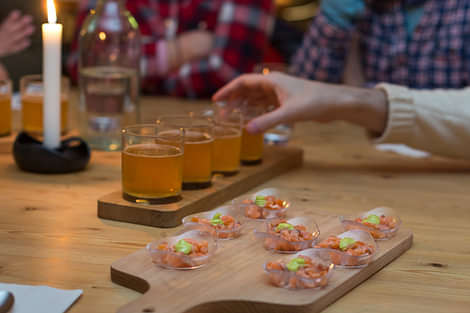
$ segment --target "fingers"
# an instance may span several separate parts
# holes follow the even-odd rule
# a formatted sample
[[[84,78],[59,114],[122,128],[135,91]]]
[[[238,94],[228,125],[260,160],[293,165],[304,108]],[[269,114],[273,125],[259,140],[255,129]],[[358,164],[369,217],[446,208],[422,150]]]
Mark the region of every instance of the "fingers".
[[[16,53],[22,51],[30,46],[31,42],[29,39],[26,39],[12,44],[8,52],[9,53]]]
[[[247,124],[246,128],[248,132],[253,133],[260,133],[265,131],[275,126],[284,122],[285,115],[281,106],[280,108],[260,116],[252,120]]]
[[[264,80],[262,75],[256,74],[245,74],[233,80],[216,92],[212,97],[213,101],[226,101],[241,96],[247,89],[251,89],[255,87],[260,84]]]
[[[7,30],[8,31],[9,31],[11,35],[15,35],[17,37],[22,36],[26,33],[30,34],[34,31],[34,27],[32,23],[33,21],[32,17],[28,15],[25,15],[15,20],[11,21],[5,26]]]

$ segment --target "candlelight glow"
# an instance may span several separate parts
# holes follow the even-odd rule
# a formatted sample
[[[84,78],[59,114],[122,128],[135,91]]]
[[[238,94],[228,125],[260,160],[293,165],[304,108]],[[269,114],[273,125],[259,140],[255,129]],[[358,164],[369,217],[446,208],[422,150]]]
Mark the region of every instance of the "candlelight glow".
[[[55,5],[53,0],[47,0],[47,7],[48,17],[48,21],[50,24],[54,24],[57,22],[57,18]]]

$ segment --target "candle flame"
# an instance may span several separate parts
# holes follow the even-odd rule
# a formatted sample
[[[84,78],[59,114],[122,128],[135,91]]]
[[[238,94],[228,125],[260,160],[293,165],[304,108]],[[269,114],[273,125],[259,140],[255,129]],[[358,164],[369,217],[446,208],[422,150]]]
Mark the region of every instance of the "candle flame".
[[[53,0],[47,0],[47,4],[48,20],[49,23],[54,24],[57,22],[57,17],[55,5]]]

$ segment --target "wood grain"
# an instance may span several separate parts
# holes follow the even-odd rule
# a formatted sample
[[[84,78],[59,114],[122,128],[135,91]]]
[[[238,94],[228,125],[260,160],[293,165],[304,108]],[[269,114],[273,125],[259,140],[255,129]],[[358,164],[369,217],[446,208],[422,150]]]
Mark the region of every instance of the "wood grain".
[[[222,204],[266,181],[287,171],[302,166],[303,152],[300,148],[267,146],[265,150],[263,162],[255,166],[242,166],[238,174],[230,177],[225,177],[218,175],[214,177],[212,187],[200,190],[182,192],[183,199],[175,203],[163,205],[152,205],[134,204],[123,199],[121,191],[114,192],[103,197],[98,200],[98,216],[102,218],[158,227],[174,227],[180,225],[183,217],[197,212],[206,211]]]
[[[381,205],[394,207],[403,221],[403,227],[412,230],[414,235],[413,248],[325,309],[323,313],[391,313],[402,312],[425,313],[468,313],[470,305],[470,249],[468,244],[470,213],[468,206],[470,199],[470,162],[438,158],[412,159],[375,150],[362,130],[343,123],[324,125],[302,123],[296,125],[290,145],[304,148],[304,163],[302,167],[266,182],[260,188],[271,187],[281,188],[292,195],[292,203],[302,214],[322,210],[331,215],[360,212]],[[93,151],[90,167],[82,173],[62,175],[38,175],[21,172],[16,167],[10,153],[0,153],[0,281],[7,283],[45,285],[58,288],[85,290],[82,298],[70,309],[68,313],[109,313],[141,297],[140,293],[111,282],[109,268],[113,262],[145,247],[148,242],[167,236],[170,232],[164,229],[100,219],[96,217],[96,203],[97,199],[120,188],[120,154]],[[207,107],[208,103],[158,97],[143,97],[142,113],[149,121],[162,114],[170,114]],[[189,313],[224,312],[234,313],[231,301],[193,308]],[[239,304],[237,308],[243,308],[243,313],[263,313],[269,311]],[[279,307],[280,312],[292,313],[291,309]]]
[[[347,292],[362,282],[410,248],[412,243],[412,233],[408,230],[399,230],[398,235],[388,241],[380,242],[376,258],[368,267],[360,269],[336,269],[327,287],[319,290],[288,290],[271,286],[267,281],[262,266],[267,261],[277,259],[281,256],[264,250],[260,242],[253,238],[252,230],[245,230],[244,236],[236,240],[222,241],[215,256],[207,266],[201,269],[190,271],[176,271],[162,269],[153,264],[147,251],[143,249],[116,262],[111,267],[111,279],[121,285],[145,293],[142,297],[118,310],[119,313],[147,312],[174,313],[184,313],[195,307],[203,307],[210,302],[214,310],[222,311],[223,307],[217,308],[217,304],[229,301],[233,304],[229,312],[240,312],[249,306],[254,311],[278,311],[280,306],[295,311],[319,312]],[[321,215],[314,212],[313,216],[319,225],[322,239],[332,234],[338,234],[344,231],[336,216]],[[295,208],[290,208],[289,217],[296,216]]]

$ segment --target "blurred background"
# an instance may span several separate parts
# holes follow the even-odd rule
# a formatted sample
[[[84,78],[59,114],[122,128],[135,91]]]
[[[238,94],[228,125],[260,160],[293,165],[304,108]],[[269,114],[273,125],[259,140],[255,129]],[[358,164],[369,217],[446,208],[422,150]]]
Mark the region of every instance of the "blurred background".
[[[318,1],[306,0],[274,0],[276,4],[276,24],[271,38],[272,48],[266,57],[266,61],[287,61],[301,42],[303,33],[316,13],[318,6]],[[46,20],[45,7],[45,1],[16,0],[14,1],[0,1],[0,20],[3,20],[13,9],[18,9],[25,14],[29,14],[33,16],[35,20],[36,32],[32,39],[32,44],[29,48],[22,52],[11,56],[6,57],[1,60],[9,72],[12,80],[17,91],[19,78],[27,74],[41,74],[42,61],[41,24]],[[79,7],[80,0],[56,0],[59,22],[64,25],[64,61],[75,33],[75,17]]]

